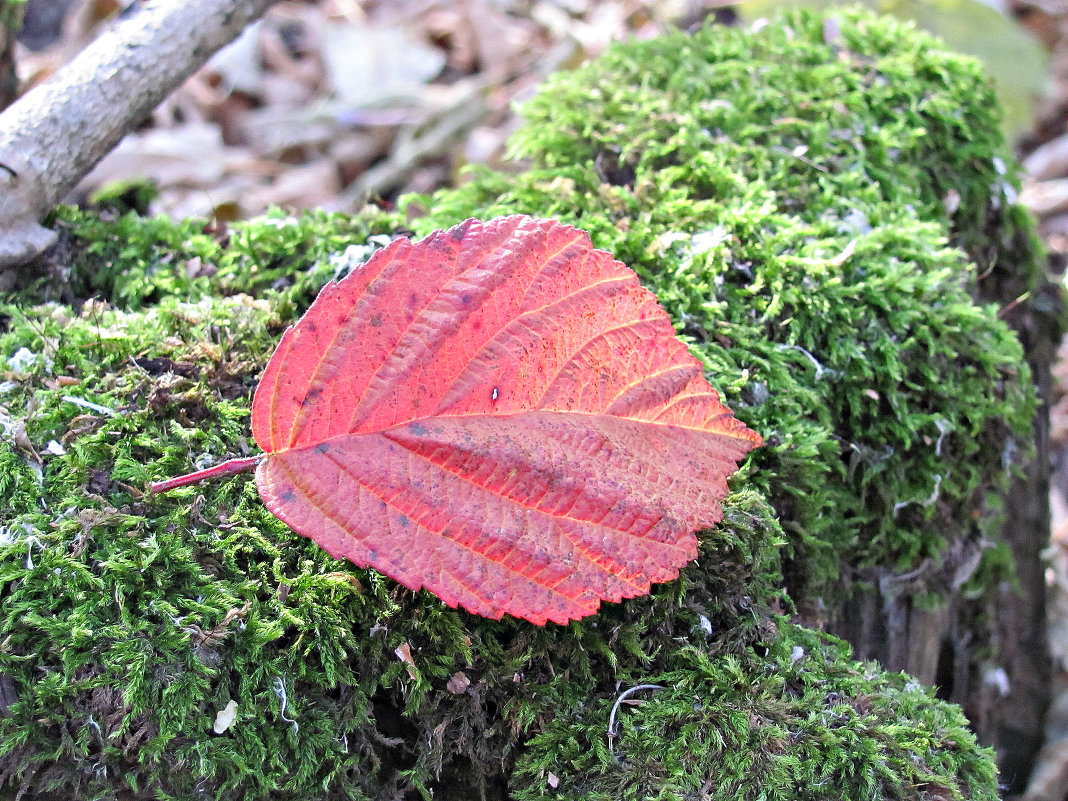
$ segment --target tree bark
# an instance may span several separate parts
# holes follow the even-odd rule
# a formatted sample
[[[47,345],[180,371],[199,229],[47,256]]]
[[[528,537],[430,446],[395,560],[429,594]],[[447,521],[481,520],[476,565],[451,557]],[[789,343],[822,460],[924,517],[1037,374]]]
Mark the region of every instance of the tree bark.
[[[149,2],[105,32],[48,81],[22,97],[0,115],[0,272],[33,258],[52,243],[55,234],[38,223],[129,130],[145,118],[159,102],[223,46],[237,37],[248,24],[260,16],[277,0],[158,0]]]

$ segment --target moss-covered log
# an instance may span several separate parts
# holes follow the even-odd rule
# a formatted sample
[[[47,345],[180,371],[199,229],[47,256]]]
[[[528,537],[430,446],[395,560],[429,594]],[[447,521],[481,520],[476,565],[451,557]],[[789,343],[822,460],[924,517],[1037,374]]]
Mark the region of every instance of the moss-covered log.
[[[937,607],[967,593],[974,616],[992,612],[990,589],[1008,573],[1008,551],[999,535],[1002,493],[1028,444],[1036,398],[1020,342],[995,308],[975,302],[977,281],[999,274],[1017,290],[1043,281],[1032,249],[1010,270],[1006,248],[1034,238],[1015,206],[986,83],[972,61],[952,56],[910,29],[865,15],[841,13],[834,25],[799,15],[750,33],[714,28],[616,48],[592,66],[552,81],[532,105],[515,147],[534,164],[519,174],[480,173],[460,189],[417,201],[430,213],[414,221],[378,212],[258,220],[221,234],[197,224],[60,211],[61,246],[49,256],[50,273],[3,309],[0,471],[0,791],[83,798],[451,798],[994,799],[998,793],[992,754],[977,745],[959,710],[911,678],[854,659],[840,641],[786,621],[791,610],[809,625],[866,586]],[[580,226],[640,273],[668,309],[728,404],[769,442],[737,474],[721,525],[702,533],[700,556],[676,581],[566,627],[480,619],[327,555],[267,514],[247,476],[147,499],[140,492],[151,481],[250,452],[247,409],[254,384],[278,337],[326,281],[351,269],[405,224],[423,230],[514,211],[557,217]],[[982,640],[993,624],[971,619]]]

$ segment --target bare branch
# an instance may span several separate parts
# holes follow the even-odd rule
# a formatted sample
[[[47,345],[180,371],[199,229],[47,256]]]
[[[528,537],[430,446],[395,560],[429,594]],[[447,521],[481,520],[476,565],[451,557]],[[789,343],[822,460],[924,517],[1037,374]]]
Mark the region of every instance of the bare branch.
[[[249,23],[262,15],[276,0],[157,0],[145,3],[137,12],[102,34],[51,79],[19,99],[0,115],[0,268],[21,264],[39,253],[52,242],[55,234],[38,223],[75,184],[168,94],[218,50],[238,36]]]

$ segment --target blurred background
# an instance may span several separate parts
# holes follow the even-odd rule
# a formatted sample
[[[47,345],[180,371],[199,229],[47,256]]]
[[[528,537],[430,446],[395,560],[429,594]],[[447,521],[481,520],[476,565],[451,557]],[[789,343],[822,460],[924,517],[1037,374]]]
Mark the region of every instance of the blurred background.
[[[116,181],[151,178],[160,190],[152,209],[176,216],[207,216],[229,221],[255,215],[272,206],[353,210],[368,199],[389,202],[405,191],[424,192],[459,180],[466,164],[503,165],[506,139],[515,126],[514,105],[530,96],[546,74],[594,58],[611,40],[654,37],[666,27],[694,28],[710,18],[725,24],[748,25],[788,3],[754,0],[740,4],[718,0],[289,0],[277,4],[263,19],[183,85],[80,186],[79,200]],[[1068,99],[1068,5],[1065,0],[959,0],[872,2],[868,5],[917,23],[944,38],[950,47],[981,57],[998,84],[1005,112],[1005,133],[1027,153],[1064,133]],[[45,80],[111,21],[137,6],[139,0],[25,0],[22,26],[0,65],[0,102]],[[1061,158],[1045,159],[1040,174],[1048,180],[1068,166],[1067,144]],[[1037,203],[1068,208],[1068,188],[1061,199],[1051,184]],[[811,0],[803,5],[822,7],[831,3]]]
[[[89,201],[101,191],[151,182],[156,190],[146,210],[178,217],[203,217],[225,222],[257,215],[272,207],[356,211],[369,202],[390,207],[403,192],[423,193],[461,181],[469,164],[521,170],[507,159],[506,139],[516,126],[515,106],[531,96],[547,74],[590,60],[614,40],[652,37],[668,27],[693,28],[711,19],[727,25],[750,25],[786,3],[757,0],[741,3],[711,0],[285,0],[188,80],[82,182],[70,200]],[[1004,112],[1004,133],[1025,167],[1021,200],[1037,214],[1055,274],[1063,274],[1068,263],[1068,0],[905,0],[870,3],[866,5],[914,22],[943,38],[951,48],[980,57],[996,83]],[[1051,648],[1058,672],[1043,754],[1027,799],[1068,799],[1068,344],[1053,369],[1060,385],[1053,415],[1054,473],[1048,571]],[[0,27],[13,7],[24,17],[16,37],[10,25],[0,47],[0,107],[46,79],[113,20],[137,6],[137,0],[0,0]],[[815,0],[802,5],[821,7],[831,4]]]

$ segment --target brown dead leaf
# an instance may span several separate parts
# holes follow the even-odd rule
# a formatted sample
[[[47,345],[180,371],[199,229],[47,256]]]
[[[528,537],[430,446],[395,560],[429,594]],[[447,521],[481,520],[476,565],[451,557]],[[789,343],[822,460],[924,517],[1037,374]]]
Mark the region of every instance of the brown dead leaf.
[[[414,680],[418,678],[418,671],[411,653],[411,648],[409,643],[405,642],[395,649],[395,654],[399,660],[405,664],[410,677]]]
[[[501,83],[519,70],[519,57],[528,47],[533,37],[533,30],[526,22],[505,13],[499,3],[492,3],[485,0],[466,0],[458,5],[464,9],[464,16],[470,26],[477,54],[478,65],[485,78],[494,83]]]
[[[449,692],[453,694],[458,695],[465,693],[470,686],[471,682],[464,672],[458,671],[450,678],[446,686]]]
[[[260,51],[264,65],[269,71],[265,72],[264,78],[270,75],[284,79],[303,88],[309,98],[314,93],[323,91],[327,84],[327,77],[318,54],[320,43],[316,24],[308,19],[287,24],[281,21],[277,24],[264,26],[260,39]],[[295,38],[300,40],[297,45],[298,53],[289,44]],[[287,35],[283,36],[282,29],[284,24]]]
[[[243,620],[251,609],[251,602],[247,602],[241,607],[233,608],[228,611],[221,622],[210,629],[205,629],[198,625],[194,624],[183,627],[183,630],[192,635],[192,641],[195,648],[207,648],[216,646],[227,638],[231,632],[230,625],[234,620]]]
[[[82,414],[73,418],[68,425],[68,430],[60,439],[61,443],[65,445],[69,444],[79,437],[93,433],[99,429],[104,423],[104,418],[90,414]]]
[[[334,98],[345,108],[358,108],[395,102],[411,103],[421,96],[423,86],[440,72],[446,60],[442,53],[399,27],[382,27],[338,21],[323,26],[321,54]]]
[[[321,159],[314,162],[294,168],[284,173],[272,184],[261,189],[250,191],[243,200],[243,210],[247,213],[259,213],[273,206],[292,209],[314,208],[326,205],[337,195],[341,188],[336,164],[328,159]]]
[[[223,177],[224,156],[226,149],[218,126],[202,122],[193,122],[171,128],[157,128],[129,135],[110,153],[106,156],[80,184],[78,191],[89,192],[130,175],[151,175],[160,187],[183,186],[210,187]]]
[[[25,458],[33,464],[39,467],[44,463],[30,440],[23,420],[11,419],[4,415],[0,419],[0,436],[5,439]]]

